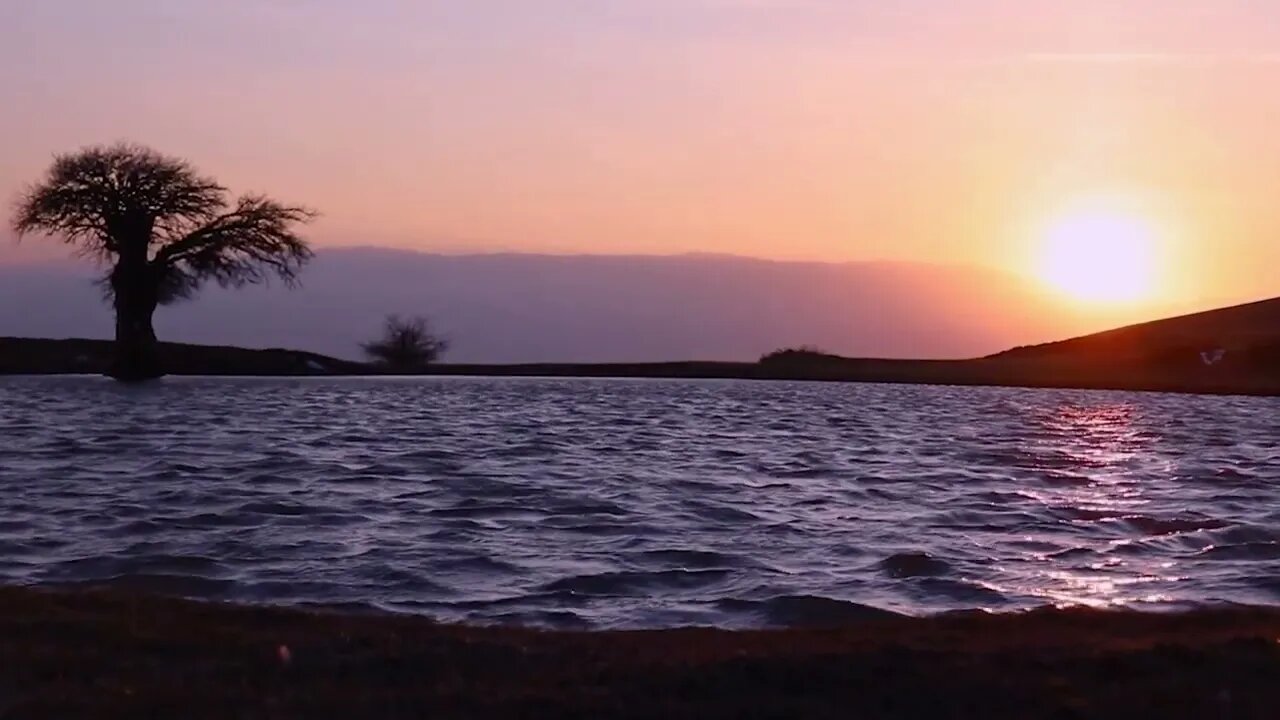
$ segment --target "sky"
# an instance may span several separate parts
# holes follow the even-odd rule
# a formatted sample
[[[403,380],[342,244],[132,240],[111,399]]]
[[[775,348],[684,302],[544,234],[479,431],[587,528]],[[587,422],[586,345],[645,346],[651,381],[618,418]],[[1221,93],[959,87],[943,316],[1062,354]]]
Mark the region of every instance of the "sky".
[[[378,245],[447,252],[666,253],[701,252],[826,261],[895,260],[972,264],[1035,277],[1045,243],[1080,204],[1101,198],[1141,221],[1155,246],[1143,269],[1157,276],[1148,300],[1192,302],[1280,295],[1280,131],[1280,4],[1237,0],[951,0],[336,0],[0,0],[0,198],[8,202],[59,153],[89,144],[131,140],[185,157],[235,190],[260,190],[322,211],[312,235],[318,245]],[[44,257],[48,245],[0,243],[0,262]],[[1077,261],[1082,273],[1109,262],[1105,243],[1095,243]]]

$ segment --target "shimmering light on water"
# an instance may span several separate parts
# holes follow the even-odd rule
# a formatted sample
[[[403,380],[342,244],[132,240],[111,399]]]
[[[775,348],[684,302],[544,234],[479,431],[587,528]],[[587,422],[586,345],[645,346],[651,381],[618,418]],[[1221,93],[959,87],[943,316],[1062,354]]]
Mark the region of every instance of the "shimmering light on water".
[[[126,388],[95,378],[8,378],[0,381],[0,577],[9,582],[106,583],[207,598],[262,602],[338,604],[427,613],[441,618],[570,626],[644,627],[707,623],[731,627],[800,624],[863,615],[872,607],[915,614],[970,608],[1006,610],[1052,603],[1160,608],[1219,602],[1280,603],[1280,400],[1075,391],[712,381],[477,379],[171,379],[150,387]]]

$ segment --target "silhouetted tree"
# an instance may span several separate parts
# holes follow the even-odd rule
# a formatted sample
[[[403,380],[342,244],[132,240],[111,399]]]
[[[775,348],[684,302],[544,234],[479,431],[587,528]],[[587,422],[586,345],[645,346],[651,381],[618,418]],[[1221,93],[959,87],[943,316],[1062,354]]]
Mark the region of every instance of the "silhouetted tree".
[[[191,297],[210,279],[225,287],[259,283],[276,275],[291,285],[312,254],[306,242],[297,235],[294,227],[311,219],[314,213],[304,208],[284,205],[262,195],[245,195],[231,202],[225,187],[197,173],[188,163],[137,145],[120,144],[108,147],[94,147],[56,157],[45,178],[28,190],[18,203],[13,223],[19,237],[32,233],[45,233],[77,247],[78,253],[110,268],[102,282],[116,312],[116,356],[108,374],[129,382],[163,375],[152,320],[156,306]]]
[[[449,341],[433,332],[427,319],[422,317],[402,318],[396,315],[391,315],[386,318],[382,338],[363,344],[362,348],[370,358],[396,369],[411,369],[428,365],[441,357],[449,349]]]
[[[399,370],[418,368],[434,363],[449,350],[449,341],[431,331],[431,324],[427,318],[402,318],[398,315],[388,315],[383,330],[383,337],[371,342],[364,343],[365,354],[380,363]]]

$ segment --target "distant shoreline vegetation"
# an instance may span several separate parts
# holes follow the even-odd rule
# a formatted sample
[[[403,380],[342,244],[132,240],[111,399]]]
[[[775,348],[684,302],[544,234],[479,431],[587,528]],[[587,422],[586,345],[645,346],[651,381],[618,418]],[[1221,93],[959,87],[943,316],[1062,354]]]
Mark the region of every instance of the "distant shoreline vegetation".
[[[1078,348],[1088,344],[1088,337],[1066,342],[1074,349],[1066,351],[1054,344],[970,360],[908,360],[847,358],[812,348],[787,348],[768,353],[755,362],[565,363],[493,364],[426,364],[406,369],[383,363],[363,363],[295,350],[242,348],[160,343],[157,350],[170,374],[221,376],[455,376],[702,379],[816,381],[1113,390],[1280,396],[1280,341],[1271,341],[1225,354],[1220,361],[1206,365],[1192,345],[1120,356],[1091,354]],[[102,374],[113,358],[113,343],[103,340],[53,340],[26,338],[0,338],[0,375]],[[1108,348],[1116,341],[1108,337]]]
[[[799,365],[807,365],[817,363],[824,363],[839,362],[848,359],[813,346],[805,345],[804,346],[783,348],[765,354],[757,361],[760,365],[768,367],[793,367]]]

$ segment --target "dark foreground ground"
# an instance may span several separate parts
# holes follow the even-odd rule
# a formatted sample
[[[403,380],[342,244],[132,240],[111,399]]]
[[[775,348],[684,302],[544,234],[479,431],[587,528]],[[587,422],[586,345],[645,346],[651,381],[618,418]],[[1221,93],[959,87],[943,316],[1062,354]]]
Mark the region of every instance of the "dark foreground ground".
[[[1176,615],[1057,611],[1012,615],[970,615],[915,619],[884,617],[836,629],[741,632],[706,630],[579,633],[443,626],[418,618],[248,608],[98,592],[0,588],[0,717],[369,718],[1120,718],[1280,718],[1280,610],[1245,609]]]

